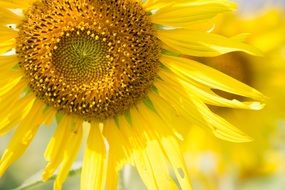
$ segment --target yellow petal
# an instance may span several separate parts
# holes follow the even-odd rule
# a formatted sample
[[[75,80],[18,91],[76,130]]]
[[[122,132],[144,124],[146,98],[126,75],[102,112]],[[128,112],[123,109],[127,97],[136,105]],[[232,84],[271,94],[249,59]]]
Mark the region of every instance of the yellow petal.
[[[197,98],[194,102],[195,102],[197,107],[206,119],[207,119],[208,123],[208,127],[211,128],[215,136],[221,139],[233,142],[239,142],[237,143],[253,141],[252,140],[252,138],[247,135],[237,128],[228,122],[227,121],[211,111],[206,105]],[[195,96],[192,96],[193,99],[195,99]]]
[[[152,121],[146,125],[139,127],[145,129],[148,135],[153,136],[153,139],[157,139],[157,141],[161,146],[154,151],[159,153],[159,149],[163,151],[165,153],[164,158],[160,157],[161,158],[157,157],[161,163],[159,169],[162,172],[166,173],[167,169],[162,167],[163,165],[163,160],[169,160],[173,168],[172,168],[177,178],[182,189],[191,189],[190,178],[189,178],[182,154],[179,147],[177,140],[175,136],[172,132],[171,128],[175,128],[176,127],[168,123],[164,123],[161,119],[145,106],[143,105],[137,107],[140,113],[145,119],[147,121]],[[168,183],[164,180],[160,180],[159,183],[160,187],[163,182],[167,186],[161,189],[176,189],[171,183]],[[155,157],[150,161],[155,163]],[[160,164],[158,163],[153,167],[158,167],[156,166]],[[162,175],[164,174],[159,174]]]
[[[216,16],[217,14],[233,10],[237,6],[233,3],[228,1],[220,0],[216,1],[210,0],[204,0],[202,1],[184,1],[184,3],[180,3],[178,2],[170,4],[161,8],[152,15],[151,14],[151,18],[152,22],[158,24],[167,26],[180,27],[186,27],[195,23],[207,20],[212,18]]]
[[[156,87],[157,85],[159,95],[168,102],[173,105],[173,107],[177,110],[177,114],[189,121],[189,126],[193,125],[193,124],[206,129],[210,129],[216,136],[222,139],[235,142],[245,142],[253,140],[248,136],[232,125],[217,115],[212,112],[205,104],[201,99],[193,94],[186,93],[185,90],[175,79],[166,77],[160,73],[162,80],[155,83]],[[169,86],[173,87],[170,89],[175,89],[175,91],[169,90]]]
[[[104,120],[104,124],[103,133],[108,142],[109,146],[109,155],[106,184],[106,189],[108,190],[112,190],[117,188],[118,178],[119,173],[124,165],[128,162],[130,161],[130,152],[132,148],[128,142],[127,139],[120,130],[113,119],[109,119],[105,121]]]
[[[154,184],[156,187],[155,189],[161,189],[161,190],[165,189],[174,190],[178,189],[177,185],[174,182],[170,176],[168,164],[168,161],[164,154],[164,150],[160,147],[160,138],[156,134],[157,131],[152,128],[157,124],[161,126],[164,124],[162,120],[153,120],[152,117],[143,117],[146,113],[145,111],[139,112],[141,110],[132,109],[131,114],[133,121],[133,126],[127,129],[132,130],[133,134],[140,140],[137,141],[143,149],[140,151],[135,152],[134,157],[134,162],[138,167],[139,174],[142,175],[142,179],[144,180],[146,184],[149,184],[148,189],[154,189]],[[140,109],[145,104],[141,104],[136,108]],[[154,112],[150,112],[151,116],[155,114]],[[143,138],[139,137],[143,135]],[[149,173],[151,175],[145,175]]]
[[[179,53],[193,56],[206,57],[216,56],[227,53],[236,51],[240,51],[254,55],[261,55],[260,51],[246,44],[239,41],[224,37],[223,36],[206,32],[193,31],[184,29],[177,29],[173,30],[162,30],[158,31],[158,36],[162,41],[162,42],[166,44],[165,48],[169,47]]]
[[[64,153],[63,149],[64,151],[68,145],[69,146],[66,142],[66,141],[73,132],[71,129],[71,121],[70,123],[71,118],[67,116],[64,115],[58,125],[55,132],[48,145],[44,155],[46,160],[50,162],[49,163],[44,170],[43,175],[42,177],[44,181],[48,180],[57,168],[62,161],[63,159]]]
[[[45,108],[44,113],[46,118],[44,122],[41,124],[48,126],[50,126],[52,123],[54,121],[57,110],[52,107],[46,107],[46,110]],[[46,106],[48,106],[47,104]]]
[[[103,136],[99,129],[99,125],[100,124],[92,123],[90,129],[89,135],[87,143],[86,152],[84,156],[83,167],[82,165],[81,182],[81,189],[88,190],[104,190],[106,180],[107,170],[107,158],[106,145],[105,145]]]
[[[15,48],[16,44],[16,43],[15,39],[11,39],[6,41],[0,42],[0,54],[5,53],[13,48]]]
[[[68,175],[70,169],[78,153],[81,144],[83,131],[82,125],[83,121],[79,120],[74,122],[77,122],[75,123],[70,126],[63,126],[68,128],[67,133],[69,133],[68,137],[65,141],[66,145],[64,149],[61,150],[64,154],[60,169],[59,170],[58,174],[54,183],[54,190],[60,190],[62,189],[62,185]]]
[[[17,9],[17,8],[21,9],[25,9],[31,5],[31,3],[32,3],[36,0],[24,0],[26,1],[20,0],[8,0],[10,1],[5,0],[1,0],[0,2],[0,6],[2,7],[9,8]]]
[[[146,155],[141,152],[135,152],[133,156],[133,162],[136,168],[137,169],[140,176],[147,188],[147,189],[151,189],[155,190],[159,189],[159,185],[156,183],[154,175],[151,167],[150,162],[146,156]]]
[[[158,95],[176,110],[176,114],[177,116],[187,120],[187,122],[188,122],[186,127],[189,127],[193,125],[201,126],[205,126],[207,123],[207,121],[199,111],[193,101],[178,82],[171,78],[164,78],[164,74],[163,76],[160,72],[160,77],[164,80],[160,81],[157,81],[155,84],[158,90]],[[171,89],[176,89],[174,90]]]
[[[257,101],[245,101],[243,102],[236,99],[234,99],[230,100],[220,96],[213,92],[210,87],[207,86],[202,84],[183,76],[179,75],[174,76],[176,75],[174,73],[170,72],[163,71],[159,73],[162,78],[176,78],[177,83],[180,83],[187,93],[188,94],[193,94],[200,98],[205,104],[213,105],[217,106],[233,108],[245,109],[258,110],[262,109],[264,106],[264,104]]]
[[[0,27],[1,25],[4,26],[2,25],[13,24],[19,24],[21,22],[22,18],[22,17],[14,13],[6,8],[5,8],[1,6],[0,9],[1,14],[0,15]]]
[[[152,169],[151,164],[145,153],[145,148],[147,140],[146,140],[142,130],[141,133],[137,133],[134,128],[130,126],[130,123],[126,121],[123,117],[121,117],[120,122],[120,129],[125,136],[128,137],[128,141],[130,142],[130,147],[132,151],[132,163],[134,164],[138,171],[141,176],[141,178],[148,189],[159,189],[159,187],[155,179],[154,173],[153,173]]]
[[[1,121],[0,130],[0,134],[1,136],[4,135],[12,129],[12,128],[17,126],[17,124],[21,123],[22,120],[26,117],[32,106],[35,98],[34,96],[29,94],[18,100],[15,100],[14,97],[11,98],[13,103],[11,103],[11,107],[6,107],[7,109],[6,108],[5,110],[5,106],[3,111],[0,111],[0,118],[4,119]],[[9,112],[5,111],[7,110],[8,108]]]
[[[190,179],[188,175],[188,171],[185,164],[183,156],[181,152],[181,150],[177,141],[178,140],[173,137],[169,136],[166,137],[161,139],[161,144],[164,149],[169,160],[172,166],[177,179],[182,189],[192,189],[190,182]]]
[[[17,31],[14,30],[7,27],[0,26],[0,32],[1,36],[0,37],[0,41],[8,40],[12,38],[15,38],[17,35]]]
[[[179,114],[177,109],[176,106],[175,106],[169,102],[168,102],[158,94],[154,92],[149,92],[148,95],[150,99],[153,103],[155,108],[164,122],[164,123],[168,123],[171,124],[175,123],[175,127],[172,127],[171,129],[178,139],[183,140],[184,138],[182,134],[186,134],[189,130],[189,127],[191,127],[189,121],[183,117]]]
[[[120,175],[116,168],[118,168],[118,164],[120,163],[117,159],[116,161],[116,156],[110,155],[108,161],[107,177],[106,180],[106,190],[110,190],[117,189],[118,185],[118,175]],[[120,170],[122,168],[121,166]]]
[[[23,154],[31,142],[37,131],[39,126],[40,121],[43,120],[42,109],[43,104],[39,101],[35,101],[33,105],[25,119],[23,120],[21,124],[16,130],[10,142],[1,159],[0,164],[0,176],[4,175],[3,174],[9,166]]]
[[[2,71],[2,67],[5,68],[7,67],[4,67],[8,65],[10,68],[15,67],[18,62],[18,57],[15,55],[12,55],[8,56],[0,56],[0,67]]]
[[[11,78],[10,82],[6,81],[8,83],[4,86],[0,87],[0,99],[3,103],[2,104],[4,105],[0,105],[0,107],[4,107],[9,106],[7,105],[11,103],[6,100],[10,97],[14,97],[12,98],[18,99],[22,94],[24,90],[27,86],[27,83],[19,78]],[[4,101],[6,102],[3,102]]]
[[[264,101],[265,97],[261,93],[245,84],[242,83],[237,80],[214,69],[205,65],[194,61],[189,59],[176,57],[172,56],[165,56],[165,55],[161,57],[161,62],[171,69],[175,74],[184,76],[190,79],[198,82],[202,84],[211,88],[216,89],[230,93],[254,99],[260,101]]]
[[[143,5],[143,6],[146,11],[150,11],[158,9],[160,9],[167,6],[171,4],[173,4],[173,2],[165,0],[148,0],[144,2]]]
[[[256,101],[245,101],[243,102],[236,99],[230,100],[220,96],[214,93],[212,90],[202,86],[203,85],[195,84],[191,84],[188,80],[184,81],[183,79],[179,80],[178,80],[185,88],[187,92],[191,94],[195,94],[197,96],[205,103],[211,105],[223,107],[235,108],[244,109],[259,110],[263,108],[264,104],[261,103]]]

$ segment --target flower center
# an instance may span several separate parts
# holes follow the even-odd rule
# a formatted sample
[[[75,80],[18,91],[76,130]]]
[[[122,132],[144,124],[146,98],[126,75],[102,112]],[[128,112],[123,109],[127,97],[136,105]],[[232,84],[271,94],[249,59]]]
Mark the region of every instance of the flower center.
[[[160,44],[149,18],[139,2],[131,0],[96,0],[92,1],[78,0],[47,0],[43,1],[37,1],[25,12],[25,19],[19,27],[19,34],[17,40],[16,51],[20,61],[19,65],[25,72],[25,76],[31,89],[41,100],[57,109],[69,114],[73,113],[81,116],[86,120],[102,120],[125,112],[138,101],[145,97],[146,93],[150,89],[157,74],[159,67]]]
[[[85,31],[78,30],[76,31],[68,32],[61,36],[60,41],[57,43],[52,52],[52,57],[51,59],[56,71],[62,74],[63,78],[70,83],[83,84],[88,84],[93,82],[91,81],[99,81],[103,79],[104,75],[106,75],[108,70],[112,65],[110,58],[113,54],[110,54],[111,50],[106,42],[103,37],[99,37],[100,35],[95,32]],[[109,42],[111,47],[112,43]]]

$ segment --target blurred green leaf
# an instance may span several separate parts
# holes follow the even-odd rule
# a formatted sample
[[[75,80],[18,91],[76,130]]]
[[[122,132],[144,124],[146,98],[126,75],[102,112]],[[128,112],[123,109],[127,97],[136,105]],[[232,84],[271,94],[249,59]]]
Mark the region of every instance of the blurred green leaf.
[[[44,185],[48,182],[54,181],[57,175],[57,173],[52,176],[48,181],[44,182],[42,180],[42,171],[39,171],[34,175],[29,178],[22,184],[18,187],[11,190],[31,190]],[[73,176],[78,175],[81,173],[82,163],[80,162],[75,162],[72,167],[69,173],[68,177],[72,177]]]

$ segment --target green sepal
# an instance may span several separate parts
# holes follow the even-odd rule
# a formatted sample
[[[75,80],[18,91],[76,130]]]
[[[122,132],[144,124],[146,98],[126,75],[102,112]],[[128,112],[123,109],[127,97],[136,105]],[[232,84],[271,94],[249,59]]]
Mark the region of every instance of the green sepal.
[[[63,113],[59,111],[55,114],[57,115],[55,116],[57,124],[59,124],[63,117]]]
[[[114,116],[114,120],[117,127],[118,128],[120,128],[119,119],[119,117],[118,116]]]
[[[154,105],[149,97],[147,96],[143,101],[144,103],[147,107],[148,108],[152,111],[156,113],[157,113],[156,109],[155,109]]]
[[[124,114],[126,119],[130,126],[132,126],[132,120],[130,111],[128,110],[128,111],[124,113],[126,114]]]

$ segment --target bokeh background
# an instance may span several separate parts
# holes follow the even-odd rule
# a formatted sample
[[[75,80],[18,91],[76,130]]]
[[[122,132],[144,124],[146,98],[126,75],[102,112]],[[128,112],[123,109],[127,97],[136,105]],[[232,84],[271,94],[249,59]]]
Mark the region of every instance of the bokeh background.
[[[264,110],[253,113],[241,110],[227,110],[211,109],[221,114],[255,139],[252,143],[236,144],[222,141],[215,138],[209,133],[197,127],[191,128],[188,136],[181,148],[183,150],[193,185],[194,190],[285,190],[285,184],[285,101],[285,58],[285,0],[235,0],[239,5],[239,9],[234,15],[218,18],[215,30],[220,33],[231,36],[243,32],[253,33],[248,42],[256,46],[266,53],[264,57],[250,58],[246,55],[234,54],[227,57],[218,58],[214,61],[204,60],[207,65],[217,68],[253,86],[269,97],[268,104]],[[55,129],[54,125],[50,128],[42,127],[28,150],[6,173],[0,180],[0,190],[9,190],[17,187],[30,177],[39,173],[46,163],[43,157],[44,151]],[[119,189],[124,190],[146,190],[134,168],[127,165],[121,173]],[[79,175],[74,175],[67,180],[64,186],[65,190],[79,190]],[[0,138],[0,153],[2,153],[7,145],[12,132],[6,136]],[[52,190],[52,181],[32,189],[41,190]],[[226,62],[236,64],[235,67],[221,66]],[[82,158],[82,151],[78,158],[79,162]],[[240,69],[241,71],[237,73],[231,71]],[[230,61],[234,59],[238,62]],[[243,78],[251,78],[249,80]]]

